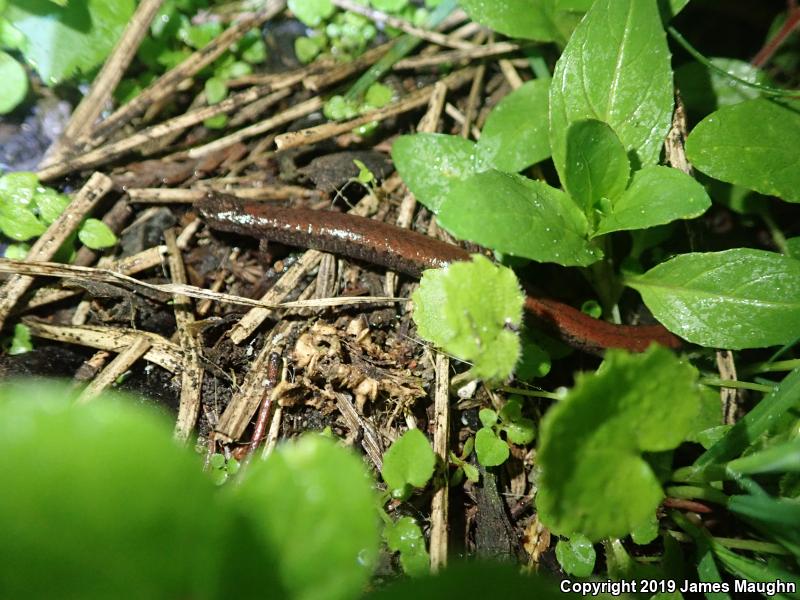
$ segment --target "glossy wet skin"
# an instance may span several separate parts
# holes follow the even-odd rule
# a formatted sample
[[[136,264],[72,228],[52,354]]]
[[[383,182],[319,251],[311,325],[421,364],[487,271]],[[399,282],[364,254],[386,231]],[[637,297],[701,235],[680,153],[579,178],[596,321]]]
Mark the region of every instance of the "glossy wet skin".
[[[461,248],[418,233],[375,220],[337,212],[277,207],[263,202],[248,202],[213,193],[196,205],[212,228],[305,248],[310,248],[358,259],[418,278],[425,269],[444,267],[451,262],[469,260],[470,254]],[[524,307],[548,328],[574,347],[594,353],[606,348],[621,348],[637,352],[644,351],[652,342],[673,348],[680,347],[681,341],[660,325],[642,326],[617,325],[595,319],[566,304],[553,300],[528,295]]]

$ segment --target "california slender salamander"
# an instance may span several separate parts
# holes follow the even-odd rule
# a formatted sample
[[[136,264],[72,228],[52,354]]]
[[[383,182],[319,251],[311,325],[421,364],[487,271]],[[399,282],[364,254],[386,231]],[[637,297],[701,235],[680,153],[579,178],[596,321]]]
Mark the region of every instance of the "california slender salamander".
[[[277,207],[267,203],[242,201],[220,194],[211,194],[196,205],[212,228],[279,242],[287,245],[315,249],[365,261],[416,277],[426,269],[443,267],[452,262],[470,260],[470,254],[461,248],[418,233],[375,220],[337,212]],[[672,348],[680,347],[681,341],[660,325],[637,326],[617,325],[593,318],[568,305],[555,300],[527,295],[524,308],[568,343],[580,349],[595,353],[607,348],[620,348],[636,352],[644,351],[652,342]]]

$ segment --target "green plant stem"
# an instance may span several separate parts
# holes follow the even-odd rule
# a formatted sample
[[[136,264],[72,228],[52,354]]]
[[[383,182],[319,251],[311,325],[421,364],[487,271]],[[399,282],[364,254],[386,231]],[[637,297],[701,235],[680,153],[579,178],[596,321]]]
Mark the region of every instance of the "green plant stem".
[[[559,394],[552,392],[548,392],[541,390],[533,390],[520,388],[509,386],[503,386],[498,389],[504,392],[521,395],[527,397],[542,398],[554,400],[561,400],[561,396]]]
[[[795,90],[790,90],[766,86],[748,81],[739,77],[735,76],[714,64],[689,43],[674,27],[668,26],[667,31],[693,58],[708,68],[736,82],[741,85],[759,90],[762,94],[780,97],[797,97],[800,93]]]
[[[757,363],[742,370],[742,375],[748,375],[771,372],[786,372],[791,371],[800,367],[800,359],[787,359],[789,360]]]
[[[764,208],[759,214],[767,227],[774,243],[781,253],[787,256],[791,256],[791,252],[786,238],[781,230],[777,225],[768,210]]]
[[[774,391],[774,386],[767,385],[749,382],[745,382],[736,380],[728,380],[712,377],[705,377],[700,380],[702,384],[711,386],[735,389],[743,389],[767,393]]]
[[[728,501],[728,496],[719,490],[710,487],[690,486],[673,486],[665,488],[665,493],[669,496],[674,498],[690,500],[707,500],[722,505],[726,505]]]
[[[670,480],[679,483],[701,483],[731,479],[731,475],[726,470],[725,464],[722,465],[714,464],[703,468],[699,468],[691,466],[679,468],[672,473]]]
[[[610,246],[608,237],[604,236],[601,241],[604,258],[592,264],[589,268],[588,274],[591,284],[599,296],[604,318],[609,319],[618,325],[621,321],[618,304],[623,288],[614,270],[610,252]]]
[[[361,98],[368,88],[392,68],[395,63],[406,56],[422,43],[422,39],[404,33],[382,58],[366,71],[362,75],[345,94],[346,100],[357,100]],[[429,16],[426,25],[427,29],[435,29],[457,6],[456,0],[444,0]]]

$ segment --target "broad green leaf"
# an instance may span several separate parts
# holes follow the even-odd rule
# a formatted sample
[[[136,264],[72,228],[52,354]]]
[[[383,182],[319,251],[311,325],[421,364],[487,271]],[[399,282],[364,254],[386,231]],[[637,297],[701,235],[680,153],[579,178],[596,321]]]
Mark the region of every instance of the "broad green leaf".
[[[426,549],[424,537],[420,528],[414,519],[408,516],[403,516],[393,523],[385,525],[383,535],[388,547],[393,551],[400,553],[400,562],[404,572],[413,577],[423,576],[430,572],[430,557]]]
[[[749,99],[757,98],[760,94],[757,89],[743,85],[698,62],[692,61],[676,69],[675,74],[676,85],[688,110],[704,116],[723,106],[736,104]],[[713,64],[734,76],[749,82],[770,85],[770,81],[764,72],[745,61],[729,58],[710,58]]]
[[[452,186],[440,208],[439,223],[458,238],[468,240],[501,252],[542,262],[552,262],[566,266],[587,266],[602,257],[600,250],[589,244],[586,238],[588,226],[585,217],[566,194],[541,182],[497,171],[486,171],[472,176]]]
[[[470,561],[471,562],[451,565],[437,574],[416,579],[403,579],[379,588],[365,596],[364,600],[428,600],[486,598],[556,600],[564,596],[551,581],[543,577],[521,575],[518,566]]]
[[[331,0],[288,0],[288,7],[301,22],[310,27],[316,27],[322,23],[322,21],[330,17],[334,11],[334,6]]]
[[[473,377],[491,381],[502,381],[510,376],[520,354],[520,339],[511,329],[520,327],[524,298],[514,273],[508,268],[496,265],[483,256],[473,255],[473,262],[457,262],[444,269],[424,271],[419,287],[412,297],[415,308],[413,317],[420,336],[458,357],[473,364],[471,371]]]
[[[659,321],[671,331],[689,341],[703,346],[734,349],[766,347],[791,342],[800,337],[800,261],[781,255],[759,250],[740,248],[716,253],[695,253],[680,255],[639,276],[631,277],[626,283],[641,293],[645,303]]]
[[[435,465],[435,456],[429,441],[423,433],[417,429],[410,429],[397,440],[392,445],[384,454],[381,472],[383,478],[392,493],[404,498],[410,494],[411,488],[424,488],[432,477]]]
[[[512,173],[518,172],[549,157],[550,149],[548,126],[548,100],[550,80],[537,79],[526,83],[521,87],[507,95],[491,112],[481,132],[481,136],[477,144],[477,151],[484,162],[501,171]]]
[[[0,232],[13,240],[24,241],[37,237],[46,231],[46,226],[38,220],[36,216],[26,207],[16,204],[0,204]]]
[[[54,222],[65,210],[71,201],[69,196],[62,194],[51,188],[46,188],[37,192],[34,198],[34,202],[38,209],[40,218],[48,225]]]
[[[12,172],[4,175],[0,176],[0,206],[7,204],[17,204],[22,206],[26,206],[30,204],[36,194],[39,187],[38,179],[35,173],[27,172]]]
[[[542,469],[537,505],[542,521],[555,532],[566,535],[580,532],[592,541],[626,535],[653,515],[663,496],[661,485],[641,453],[671,450],[684,440],[699,409],[699,389],[695,367],[678,359],[667,349],[654,346],[641,355],[610,350],[597,373],[579,376],[575,386],[562,401],[551,408],[541,425],[538,461]]]
[[[493,409],[484,408],[479,411],[479,419],[484,428],[491,428],[498,423],[498,414]]]
[[[673,91],[669,50],[655,0],[597,0],[575,31],[557,63],[550,91],[550,139],[554,162],[563,180],[566,157],[567,133],[570,123],[586,119],[595,119],[607,123],[616,133],[626,150],[634,168],[657,164],[665,136],[670,128],[673,106]]]
[[[492,467],[502,465],[508,458],[510,453],[508,444],[497,436],[492,429],[484,427],[478,430],[475,439],[475,449],[478,460],[483,467]]]
[[[392,159],[404,182],[420,203],[436,213],[453,185],[475,173],[481,171],[483,167],[474,143],[460,137],[441,134],[420,133],[413,135],[402,136],[395,140],[392,149]]]
[[[686,155],[697,169],[714,178],[746,187],[767,195],[774,195],[791,202],[800,202],[800,169],[798,163],[796,140],[800,138],[800,103],[784,104],[771,100],[755,99],[722,108],[708,116],[693,129],[686,142]]]
[[[631,539],[638,545],[646,545],[654,541],[658,537],[659,529],[659,522],[656,514],[655,513],[631,531]]]
[[[676,15],[688,4],[690,0],[659,0],[659,6],[661,9],[663,17],[665,21],[672,19]]]
[[[790,254],[793,258],[800,259],[800,237],[795,237],[793,238],[787,239],[787,245]]]
[[[209,588],[216,583],[220,553],[218,548],[224,524],[213,495],[213,485],[204,477],[197,457],[173,443],[170,423],[160,415],[143,407],[138,400],[105,395],[86,406],[74,406],[68,384],[21,381],[0,386],[0,468],[6,493],[0,494],[0,529],[3,533],[0,589],[6,598],[64,598],[103,599],[135,596],[143,598],[209,598]]]
[[[568,193],[586,215],[591,215],[600,204],[601,199],[613,201],[624,192],[627,186],[631,168],[625,149],[612,129],[605,123],[591,119],[573,122],[567,131],[566,160],[563,175],[563,184]]]
[[[0,51],[0,81],[4,82],[0,89],[0,114],[5,114],[10,112],[20,104],[26,97],[28,90],[28,80],[26,72],[22,65],[6,52]]]
[[[594,235],[600,235],[615,231],[637,229],[644,229],[668,223],[680,219],[690,219],[702,214],[711,206],[711,201],[702,185],[690,176],[676,169],[662,166],[645,167],[634,174],[630,187],[617,199],[611,201],[611,213],[602,216]]]
[[[71,2],[65,7],[60,7],[47,0],[10,0],[4,16],[28,39],[24,49],[25,60],[37,70],[47,85],[54,85],[79,73],[86,74],[101,64],[114,46],[133,13],[135,6],[134,0],[117,0],[110,2],[103,0],[90,0]]]
[[[560,539],[557,544],[555,551],[558,562],[566,573],[575,577],[589,577],[592,573],[594,569],[596,557],[596,553],[593,544],[589,539],[582,535],[576,534],[567,539]]]
[[[473,20],[511,37],[531,39],[539,41],[554,41],[562,45],[566,42],[582,15],[591,6],[591,0],[539,0],[535,2],[528,0],[505,0],[501,2],[488,2],[484,0],[461,0],[460,4]]]
[[[228,89],[226,83],[222,80],[216,77],[210,77],[205,83],[204,88],[207,104],[212,105],[217,104],[226,98],[228,93]]]
[[[377,556],[379,535],[377,526],[376,501],[371,479],[362,461],[354,454],[319,435],[306,435],[296,442],[284,445],[262,462],[253,465],[239,486],[225,487],[232,492],[231,503],[240,512],[241,524],[240,531],[249,531],[276,561],[279,581],[295,600],[347,599],[356,597],[371,575]]]
[[[109,227],[100,220],[89,218],[83,224],[78,232],[78,237],[83,244],[92,249],[96,250],[114,246],[117,242],[117,237]]]

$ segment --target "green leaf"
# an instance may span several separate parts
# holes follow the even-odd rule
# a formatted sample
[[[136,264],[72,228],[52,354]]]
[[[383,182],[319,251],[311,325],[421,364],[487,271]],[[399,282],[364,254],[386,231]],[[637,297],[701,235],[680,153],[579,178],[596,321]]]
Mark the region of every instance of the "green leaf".
[[[413,316],[420,336],[459,358],[473,363],[471,373],[473,377],[491,381],[503,380],[510,376],[520,354],[520,338],[508,328],[518,328],[521,323],[524,298],[514,273],[510,269],[496,265],[483,256],[473,255],[473,262],[457,262],[444,269],[424,271],[419,287],[412,296],[415,308]]]
[[[486,171],[472,176],[452,186],[440,208],[439,223],[458,238],[468,240],[501,252],[542,262],[552,262],[566,266],[587,266],[602,257],[600,250],[590,245],[586,239],[588,225],[584,216],[566,194],[541,182],[497,171]]]
[[[471,561],[467,563],[451,565],[437,574],[416,579],[402,579],[384,587],[380,587],[365,596],[364,600],[429,600],[481,598],[556,600],[564,597],[547,578],[521,575],[519,566]]]
[[[742,248],[714,253],[694,253],[681,255],[659,265],[642,275],[629,278],[626,283],[641,293],[645,303],[659,321],[671,331],[689,341],[703,346],[736,349],[764,347],[792,342],[800,336],[800,261],[781,255],[759,250]]]
[[[775,498],[768,496],[744,495],[730,496],[727,505],[728,510],[742,517],[770,538],[778,541],[792,552],[796,558],[800,558],[800,531],[797,527],[797,523],[800,522],[800,502],[783,498]]]
[[[228,94],[228,89],[226,83],[222,80],[216,77],[210,77],[205,83],[204,87],[207,103],[211,105],[217,104],[226,98]]]
[[[739,474],[747,475],[769,473],[800,472],[800,437],[790,442],[775,445],[732,461],[727,464],[727,470]]]
[[[430,573],[430,557],[426,549],[424,537],[420,528],[414,519],[408,516],[403,516],[393,523],[385,525],[383,534],[388,546],[392,551],[400,553],[400,562],[404,572],[413,577],[419,577]]]
[[[64,211],[70,203],[70,197],[64,194],[62,194],[51,188],[45,188],[35,194],[34,199],[34,203],[38,209],[41,220],[48,225],[53,223]]]
[[[479,419],[484,428],[491,428],[498,423],[498,415],[493,409],[484,408],[479,411]]]
[[[579,21],[584,11],[588,10],[592,0],[540,0],[533,3],[527,0],[506,0],[502,2],[487,2],[483,0],[461,0],[460,4],[473,20],[511,37],[523,38],[546,42],[555,41],[563,45]]]
[[[480,472],[477,467],[473,465],[465,462],[462,466],[464,473],[468,480],[474,482],[478,482],[480,478]]]
[[[295,39],[294,46],[295,53],[299,61],[304,64],[307,64],[313,61],[320,53],[324,48],[324,43],[320,43],[320,40],[324,42],[324,38],[318,37],[299,37]]]
[[[47,85],[54,85],[79,73],[86,74],[101,64],[114,46],[133,13],[135,6],[134,0],[117,0],[111,3],[104,0],[90,0],[69,3],[67,7],[60,7],[47,0],[10,0],[4,16],[28,38],[23,51],[26,61],[37,70]]]
[[[633,541],[638,545],[646,545],[654,541],[658,537],[659,527],[658,519],[655,513],[632,530],[631,535]]]
[[[417,429],[410,429],[397,440],[392,445],[384,454],[381,472],[383,478],[392,493],[399,491],[397,497],[407,497],[412,488],[422,488],[426,486],[433,474],[436,458],[430,443],[424,434]]]
[[[364,102],[371,107],[380,108],[388,104],[392,101],[394,93],[390,87],[377,82],[369,87],[365,93]]]
[[[114,246],[117,242],[117,237],[109,227],[101,221],[96,219],[90,218],[85,221],[78,232],[78,237],[81,242],[93,250],[97,250]]]
[[[535,437],[536,428],[533,420],[526,418],[522,418],[505,424],[502,428],[506,433],[507,439],[512,443],[520,445],[526,445],[532,442]]]
[[[30,204],[37,192],[39,187],[38,179],[35,173],[27,172],[13,172],[0,176],[0,206],[11,203],[26,207]]]
[[[11,244],[8,244],[5,250],[4,255],[5,258],[16,260],[22,260],[26,259],[27,255],[30,250],[30,245],[23,243],[15,243]]]
[[[795,140],[800,139],[800,103],[782,104],[772,100],[756,99],[723,108],[708,116],[693,129],[686,142],[686,155],[697,169],[714,178],[746,187],[767,195],[774,195],[791,202],[800,202],[800,170],[798,166]]]
[[[776,389],[765,397],[744,417],[733,426],[724,437],[696,460],[694,465],[695,469],[701,469],[717,463],[722,463],[741,455],[743,451],[753,444],[763,435],[771,431],[774,426],[779,423],[782,415],[792,414],[800,405],[800,369],[796,369],[787,376]]]
[[[554,163],[564,180],[568,126],[572,123],[586,119],[595,119],[607,123],[616,133],[626,150],[634,168],[657,164],[662,145],[670,127],[673,107],[673,91],[669,51],[655,0],[597,0],[575,31],[557,63],[550,92],[550,137]]]
[[[242,522],[237,534],[247,530],[277,563],[279,583],[290,592],[289,597],[300,600],[347,599],[356,597],[371,575],[377,556],[379,535],[377,527],[376,502],[371,479],[362,461],[354,454],[319,435],[306,435],[298,441],[282,446],[264,461],[253,464],[241,485],[223,488],[232,492],[231,502],[240,515]]]
[[[527,381],[537,378],[545,377],[550,372],[551,366],[551,357],[542,347],[533,340],[528,330],[526,328],[521,335],[522,346],[522,351],[520,360],[515,371],[515,377],[520,380]]]
[[[567,131],[566,159],[563,176],[563,183],[568,193],[588,217],[600,203],[601,199],[615,200],[626,190],[631,169],[625,149],[612,129],[605,123],[591,119],[573,122]]]
[[[21,323],[17,323],[14,327],[14,333],[9,347],[7,351],[9,355],[17,355],[26,353],[33,350],[33,345],[31,338],[30,329],[25,325]]]
[[[596,558],[596,553],[593,544],[589,539],[582,535],[576,534],[567,539],[560,539],[557,544],[555,551],[557,560],[566,573],[573,576],[582,578],[590,576],[594,569]]]
[[[723,106],[733,105],[759,96],[759,91],[752,87],[745,86],[698,62],[693,61],[676,69],[675,74],[676,85],[688,110],[704,116]],[[729,58],[710,58],[713,64],[734,76],[749,82],[767,85],[772,83],[763,71],[745,61]]]
[[[482,170],[483,166],[474,143],[460,137],[441,134],[421,133],[413,135],[401,136],[392,145],[392,159],[404,182],[419,202],[437,214],[441,205],[451,188],[460,181]]]
[[[492,110],[481,132],[481,136],[477,144],[477,150],[484,162],[499,170],[510,173],[516,173],[549,157],[550,153],[549,133],[547,124],[548,112],[549,79],[536,79],[528,82],[502,99],[500,103]]]
[[[502,465],[508,458],[510,453],[508,444],[497,436],[492,429],[484,427],[478,430],[475,439],[475,449],[478,460],[483,467],[492,467]]]
[[[597,374],[581,375],[565,399],[550,409],[541,425],[538,461],[542,469],[537,505],[542,521],[555,532],[567,535],[580,532],[593,541],[608,537],[620,537],[628,534],[653,515],[663,496],[662,486],[642,456],[642,452],[658,452],[673,449],[684,440],[699,409],[699,389],[696,370],[662,347],[654,346],[641,355],[609,350]]]
[[[241,53],[242,59],[250,64],[260,64],[266,61],[267,55],[267,49],[266,45],[262,39],[257,39]]]
[[[378,10],[386,12],[395,13],[400,11],[407,6],[409,0],[370,0],[371,5]]]
[[[711,206],[711,201],[702,185],[690,176],[677,169],[661,166],[645,167],[634,174],[630,187],[617,199],[611,201],[611,212],[601,218],[595,235],[600,235],[615,231],[637,229],[644,229],[668,223],[680,219],[690,219],[702,214]]]
[[[0,81],[4,82],[0,90],[0,114],[5,114],[10,112],[20,104],[26,97],[28,90],[28,80],[26,72],[22,65],[6,52],[0,51]]]
[[[800,237],[796,237],[787,239],[787,246],[789,250],[790,254],[793,258],[800,259]]]
[[[46,226],[37,219],[36,215],[27,208],[18,204],[0,204],[0,230],[3,234],[12,239],[18,241],[25,241],[39,236],[46,231]]]
[[[333,14],[334,10],[334,6],[331,0],[288,0],[288,7],[301,22],[310,27],[316,27]]]
[[[3,475],[3,488],[14,492],[0,494],[0,528],[3,532],[3,559],[0,568],[0,588],[8,598],[61,598],[104,599],[130,595],[145,598],[208,598],[208,589],[216,583],[220,553],[218,549],[224,522],[213,495],[213,485],[203,476],[196,456],[174,444],[170,423],[155,411],[145,409],[139,400],[106,394],[86,406],[73,406],[69,384],[23,381],[4,384],[0,389],[0,471]]]

